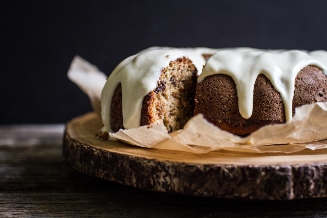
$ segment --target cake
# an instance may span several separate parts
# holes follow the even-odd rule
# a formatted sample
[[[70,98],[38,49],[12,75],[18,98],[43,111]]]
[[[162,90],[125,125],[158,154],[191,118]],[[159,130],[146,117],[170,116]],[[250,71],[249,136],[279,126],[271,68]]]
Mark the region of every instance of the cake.
[[[241,136],[245,136],[266,125],[284,123],[290,121],[295,112],[295,108],[305,104],[327,101],[327,87],[326,68],[323,63],[327,63],[327,51],[308,52],[295,50],[291,51],[277,50],[266,51],[249,48],[239,48],[224,50],[205,48],[187,48],[179,49],[164,47],[152,47],[122,61],[109,76],[101,94],[101,113],[103,125],[101,131],[105,137],[107,132],[116,132],[120,129],[130,129],[145,125],[155,124],[165,126],[169,133],[181,129],[192,116],[200,113],[211,123],[222,129]]]
[[[314,52],[309,54],[302,51],[288,51],[273,53],[262,52],[258,51],[246,52],[239,52],[224,50],[219,51],[209,58],[201,74],[198,79],[195,98],[195,115],[201,113],[211,123],[222,129],[232,133],[236,135],[245,136],[266,125],[277,124],[284,123],[291,120],[296,108],[303,105],[318,102],[327,102],[327,84],[326,67],[320,62],[327,57],[326,52]]]
[[[198,71],[193,62],[205,62],[204,57],[200,56],[191,60],[186,52],[180,50],[168,49],[153,50],[153,49],[137,54],[126,59],[118,65],[108,78],[101,95],[101,113],[103,125],[101,132],[115,132],[121,129],[126,129],[135,128],[144,125],[156,124],[165,126],[168,132],[172,132],[182,128],[189,119],[193,116],[194,108],[194,97]]]

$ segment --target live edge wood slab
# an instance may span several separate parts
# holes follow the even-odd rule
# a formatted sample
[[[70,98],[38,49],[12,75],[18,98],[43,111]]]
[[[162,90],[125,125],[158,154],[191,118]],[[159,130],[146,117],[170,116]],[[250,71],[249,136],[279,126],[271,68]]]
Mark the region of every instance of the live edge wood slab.
[[[89,113],[70,121],[66,126],[64,137],[63,152],[64,156],[72,166],[79,171],[88,175],[134,187],[153,191],[179,193],[191,195],[226,198],[284,200],[323,197],[327,197],[327,150],[311,151],[307,150],[292,154],[265,154],[239,153],[222,151],[199,155],[184,152],[139,148],[121,142],[103,141],[95,138],[95,135],[101,127],[101,122],[95,113]]]

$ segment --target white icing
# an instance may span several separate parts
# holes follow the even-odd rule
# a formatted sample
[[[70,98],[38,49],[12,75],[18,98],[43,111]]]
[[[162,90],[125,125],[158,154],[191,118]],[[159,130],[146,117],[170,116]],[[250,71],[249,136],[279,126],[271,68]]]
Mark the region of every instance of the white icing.
[[[321,50],[315,50],[317,51],[313,51],[309,52],[310,55],[315,58],[321,63],[323,63],[326,67],[327,65],[327,51]],[[325,73],[327,74],[326,71]]]
[[[188,55],[182,51],[178,50],[151,50],[130,57],[121,62],[114,70],[109,77],[101,93],[101,111],[102,121],[104,125],[101,131],[106,132],[112,132],[110,124],[110,119],[111,101],[114,92],[118,84],[121,83],[122,89],[122,103],[123,125],[126,129],[139,127],[140,123],[142,103],[143,99],[150,91],[155,89],[161,73],[161,70],[167,66],[170,62],[182,57],[187,57]]]
[[[236,85],[238,97],[240,114],[246,119],[251,118],[253,106],[253,90],[256,79],[259,74],[264,74],[271,82],[275,88],[281,95],[284,104],[286,120],[289,121],[292,117],[292,103],[294,92],[294,85],[297,74],[305,67],[309,65],[313,65],[319,67],[326,73],[327,68],[318,60],[322,60],[326,58],[326,52],[311,52],[311,55],[305,52],[296,50],[280,52],[246,51],[238,51],[220,50],[210,57],[205,66],[202,73],[198,78],[198,82],[202,82],[205,77],[215,74],[226,74],[232,77]]]
[[[203,54],[207,54],[211,55],[217,52],[218,51],[224,50],[228,50],[240,52],[264,52],[279,53],[284,51],[286,50],[265,50],[254,48],[247,47],[229,48],[223,48],[219,49],[203,47],[191,48],[183,48],[163,47],[151,47],[139,52],[142,53],[147,51],[156,50],[180,50],[186,53],[192,61],[198,71],[198,75],[200,75],[206,62],[205,57],[204,59]]]

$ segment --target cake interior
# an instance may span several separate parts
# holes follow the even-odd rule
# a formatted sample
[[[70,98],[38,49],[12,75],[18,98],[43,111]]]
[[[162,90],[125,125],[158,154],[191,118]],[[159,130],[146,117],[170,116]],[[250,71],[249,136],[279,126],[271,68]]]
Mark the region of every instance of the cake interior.
[[[167,128],[168,132],[172,132],[181,129],[189,119],[193,116],[194,108],[194,99],[197,77],[197,70],[190,59],[183,57],[169,63],[167,67],[163,68],[159,79],[157,83],[157,87],[144,97],[142,107],[140,124],[141,126],[145,125],[154,124],[163,125]],[[115,90],[112,100],[111,115],[111,127],[114,132],[118,131],[120,129],[124,129],[122,111],[122,91],[120,83]]]

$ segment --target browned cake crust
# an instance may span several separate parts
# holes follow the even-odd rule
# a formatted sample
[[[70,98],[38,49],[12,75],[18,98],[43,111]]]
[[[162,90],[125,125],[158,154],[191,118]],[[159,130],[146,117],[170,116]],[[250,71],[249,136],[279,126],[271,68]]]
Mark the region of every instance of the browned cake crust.
[[[122,129],[124,128],[123,125],[122,106],[122,88],[120,83],[116,88],[113,95],[111,102],[111,111],[110,124],[113,131],[116,132],[120,130],[118,129]]]
[[[327,77],[322,70],[316,67],[312,66],[307,66],[299,72],[296,78],[295,84],[295,88],[293,100],[293,116],[295,112],[295,108],[303,105],[318,102],[327,102]]]
[[[141,113],[141,118],[140,125],[158,124],[166,127],[169,132],[175,131],[182,128],[189,119],[193,116],[194,108],[194,99],[197,76],[197,71],[191,60],[183,57],[171,62],[167,67],[162,69],[161,75],[157,84],[157,87],[144,97]],[[112,130],[115,132],[120,129],[124,129],[122,111],[122,91],[120,83],[115,90],[112,100],[110,117]]]
[[[270,81],[262,74],[257,77],[254,88],[253,111],[252,116],[248,119],[244,119],[239,113],[237,92],[235,83],[231,77],[223,74],[217,74],[205,78],[202,82],[197,85],[195,97],[195,114],[202,113],[207,120],[220,128],[236,135],[245,136],[255,131],[263,126],[271,124],[285,123],[285,113],[282,98],[272,85]],[[307,66],[297,74],[295,85],[295,89],[293,101],[293,116],[296,107],[316,102],[327,102],[327,77],[319,68],[312,66]]]

